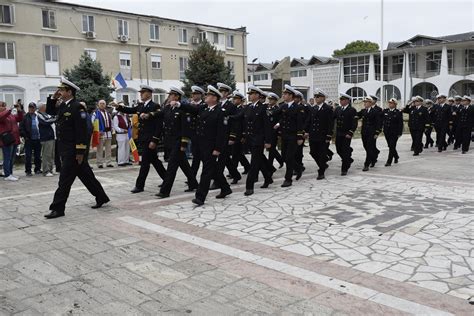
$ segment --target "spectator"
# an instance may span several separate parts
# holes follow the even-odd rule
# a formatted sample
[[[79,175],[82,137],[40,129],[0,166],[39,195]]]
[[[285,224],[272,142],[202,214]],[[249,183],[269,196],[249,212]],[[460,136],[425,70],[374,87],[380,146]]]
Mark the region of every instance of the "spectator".
[[[11,110],[7,108],[5,101],[0,101],[0,147],[2,148],[3,160],[3,166],[4,176],[6,181],[18,181],[17,177],[13,176],[13,168],[15,157],[16,149],[20,142],[20,135],[17,122],[23,121],[23,109],[16,104],[15,107],[17,111],[16,115],[11,114]]]
[[[100,100],[98,103],[98,109],[94,112],[92,117],[92,121],[98,120],[99,132],[100,134],[99,143],[97,146],[97,162],[98,168],[103,168],[104,162],[107,167],[113,167],[111,156],[112,129],[112,119],[110,114],[106,109],[106,104],[105,100]],[[104,149],[105,151],[105,160],[104,157]]]
[[[24,117],[20,124],[20,134],[25,140],[24,151],[25,149],[25,172],[27,176],[32,176],[32,169],[32,156],[34,153],[34,163],[35,167],[34,170],[35,174],[41,173],[41,145],[39,127],[38,118],[36,112],[36,104],[32,101],[28,106],[28,113]]]
[[[53,125],[57,118],[46,113],[46,103],[40,103],[38,111],[39,129],[41,145],[42,167],[43,175],[49,177],[53,176],[53,171],[55,148],[55,134],[54,130]]]
[[[117,158],[118,166],[123,166],[130,165],[130,148],[128,135],[128,131],[131,124],[127,114],[119,112],[113,117],[113,126],[116,134],[117,148]],[[120,105],[124,106],[123,102],[119,102],[119,106]]]

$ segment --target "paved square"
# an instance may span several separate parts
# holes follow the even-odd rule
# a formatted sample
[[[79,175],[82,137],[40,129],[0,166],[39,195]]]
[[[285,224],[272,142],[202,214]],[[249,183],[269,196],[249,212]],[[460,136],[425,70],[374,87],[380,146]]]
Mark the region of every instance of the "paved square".
[[[404,136],[399,145],[401,159],[398,165],[384,168],[383,163],[388,151],[384,140],[378,141],[381,152],[379,164],[368,172],[361,172],[364,154],[360,140],[354,142],[355,163],[346,178],[339,176],[340,160],[335,154],[325,180],[316,182],[316,165],[305,152],[306,173],[289,188],[281,188],[283,170],[278,170],[269,189],[257,189],[251,197],[243,196],[244,184],[233,186],[234,194],[223,200],[216,200],[212,191],[204,207],[194,207],[191,202],[192,194],[185,193],[184,176],[179,172],[170,199],[155,199],[159,178],[154,172],[150,173],[145,192],[135,195],[129,193],[138,171],[137,167],[94,170],[113,202],[101,210],[91,210],[94,200],[78,180],[74,187],[67,205],[66,217],[49,221],[44,219],[58,178],[24,177],[17,183],[0,183],[0,314],[170,314],[227,315],[279,314],[350,315],[449,314],[470,315],[474,313],[474,278],[474,152],[465,155],[452,151],[438,153],[431,148],[418,157],[411,157],[409,136]]]

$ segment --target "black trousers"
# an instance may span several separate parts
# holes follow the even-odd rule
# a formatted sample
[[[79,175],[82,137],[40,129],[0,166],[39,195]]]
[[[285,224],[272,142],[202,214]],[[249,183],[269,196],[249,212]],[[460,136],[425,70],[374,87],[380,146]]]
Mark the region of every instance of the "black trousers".
[[[426,142],[425,145],[427,148],[429,144],[434,144],[434,141],[431,136],[432,130],[434,128],[430,127],[426,129],[425,129],[424,133],[426,138]]]
[[[310,140],[309,144],[310,146],[310,155],[312,156],[319,168],[318,173],[320,175],[324,175],[325,170],[328,168],[327,162],[328,160],[328,146],[326,141],[322,140],[314,141]]]
[[[49,208],[50,210],[64,213],[66,203],[72,186],[77,176],[87,189],[95,198],[97,203],[107,202],[109,199],[100,183],[96,178],[86,158],[84,160],[82,164],[77,163],[75,155],[68,155],[64,156],[61,156],[62,165],[59,177],[58,187],[54,195],[53,201]]]
[[[296,155],[298,147],[297,141],[297,137],[282,137],[282,158],[286,165],[285,180],[291,182],[294,170],[300,170],[300,166],[296,165]]]
[[[148,147],[148,143],[141,144],[142,153],[139,174],[135,186],[140,189],[143,189],[150,169],[150,163],[154,167],[159,176],[164,179],[166,175],[166,171],[162,163],[158,158],[157,151],[156,149],[151,149]]]
[[[304,167],[303,160],[304,154],[303,156],[304,145],[304,141],[303,144],[297,146],[296,155],[296,164],[300,170]]]
[[[412,138],[412,147],[415,154],[418,154],[422,152],[423,148],[422,138],[423,136],[423,130],[416,130],[410,129],[410,133]]]
[[[276,135],[272,136],[271,144],[271,148],[269,150],[268,161],[269,159],[269,164],[273,166],[273,164],[274,160],[278,160],[276,161],[281,165],[284,163],[283,159],[277,148],[278,141],[278,137],[279,136]]]
[[[399,159],[399,157],[396,147],[398,140],[398,135],[394,134],[385,134],[385,138],[387,142],[387,144],[389,148],[389,152],[388,156],[387,163],[392,163],[393,159]]]
[[[366,134],[362,135],[362,138],[363,146],[366,152],[366,158],[364,164],[366,166],[370,165],[371,163],[375,163],[377,160],[379,151],[376,146],[376,139],[374,134],[368,133],[370,134]]]
[[[199,154],[198,146],[197,145],[197,141],[195,137],[193,137],[191,141],[191,150],[193,157],[191,165],[191,170],[195,178],[197,176],[197,172],[198,172],[201,161]]]
[[[240,141],[236,141],[233,145],[228,145],[228,150],[229,156],[227,157],[226,166],[229,172],[229,173],[233,179],[241,179],[241,175],[238,171],[238,164],[240,161],[242,157],[242,145]]]
[[[55,140],[55,158],[54,156],[55,166],[56,172],[60,172],[61,168],[61,158],[59,153],[59,149],[58,140]]]
[[[166,194],[170,194],[176,175],[178,168],[182,170],[186,177],[188,182],[188,186],[192,188],[197,188],[198,184],[189,164],[186,155],[185,151],[181,151],[180,144],[179,142],[174,146],[168,146],[169,155],[169,159],[166,171],[166,175],[163,182],[160,192]]]
[[[456,141],[460,140],[459,141],[462,151],[469,151],[469,149],[471,141],[471,134],[472,128],[470,127],[458,127],[457,132]]]
[[[448,128],[444,126],[435,126],[436,134],[436,143],[439,150],[444,150],[447,146],[446,138],[447,130]]]
[[[217,157],[212,155],[213,146],[208,146],[208,144],[198,144],[198,146],[202,146],[199,153],[203,163],[203,167],[197,191],[195,195],[196,198],[204,202],[208,194],[211,181],[213,179],[223,192],[231,189],[225,177],[222,172],[218,172],[219,159],[222,157],[217,158]]]
[[[32,156],[34,156],[34,171],[37,172],[41,171],[41,143],[39,139],[35,140],[27,139],[26,138],[24,147],[25,155],[25,172],[27,173],[31,173],[32,163]]]
[[[347,171],[350,167],[353,161],[351,157],[352,153],[353,150],[351,146],[350,147],[352,138],[347,138],[343,135],[344,136],[336,136],[336,150],[342,161],[341,171]]]
[[[264,154],[264,148],[263,144],[261,145],[253,145],[249,146],[251,154],[250,167],[249,171],[247,175],[246,184],[246,189],[254,190],[253,189],[258,176],[259,171],[261,171],[264,177],[265,181],[271,180],[271,172],[268,168],[268,162]]]

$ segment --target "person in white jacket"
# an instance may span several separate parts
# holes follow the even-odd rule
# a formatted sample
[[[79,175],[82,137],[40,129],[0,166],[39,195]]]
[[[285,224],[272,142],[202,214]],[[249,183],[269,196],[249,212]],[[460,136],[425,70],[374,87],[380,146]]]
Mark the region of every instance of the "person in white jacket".
[[[131,165],[130,160],[130,148],[128,134],[128,130],[130,126],[130,121],[127,114],[121,113],[122,112],[117,112],[113,119],[113,127],[116,133],[117,149],[117,158],[118,166],[122,166]],[[121,101],[118,105],[124,105]]]

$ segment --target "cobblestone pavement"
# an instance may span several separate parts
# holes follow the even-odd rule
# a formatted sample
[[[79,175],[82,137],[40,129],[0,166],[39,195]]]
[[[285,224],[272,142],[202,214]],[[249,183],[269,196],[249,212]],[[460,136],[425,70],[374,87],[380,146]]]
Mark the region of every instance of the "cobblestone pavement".
[[[306,173],[289,188],[280,188],[284,170],[278,170],[269,189],[257,189],[251,197],[243,196],[244,183],[233,186],[234,194],[223,200],[216,200],[212,191],[204,207],[194,207],[191,202],[192,194],[184,193],[184,176],[179,172],[171,198],[159,200],[154,197],[160,182],[157,174],[151,171],[145,192],[134,195],[129,193],[138,171],[137,167],[94,170],[113,202],[101,209],[92,211],[93,198],[78,180],[71,193],[65,218],[44,220],[58,178],[22,177],[18,183],[0,182],[0,315],[72,314],[169,315],[193,314],[202,315],[308,314],[319,315],[394,315],[410,314],[433,315],[472,315],[474,298],[474,187],[474,153],[463,155],[452,150],[441,154],[430,148],[419,157],[411,157],[408,137],[404,136],[400,143],[401,159],[398,165],[383,167],[387,152],[385,141],[378,141],[381,152],[379,164],[368,172],[362,172],[363,152],[360,140],[354,142],[355,163],[346,178],[339,176],[340,160],[335,155],[325,180],[316,181],[316,166],[305,153]]]

